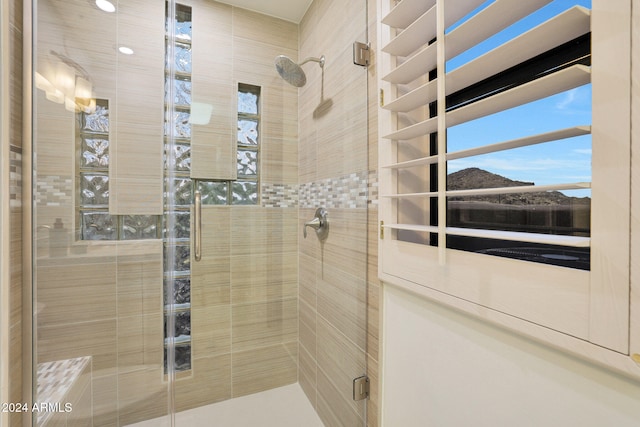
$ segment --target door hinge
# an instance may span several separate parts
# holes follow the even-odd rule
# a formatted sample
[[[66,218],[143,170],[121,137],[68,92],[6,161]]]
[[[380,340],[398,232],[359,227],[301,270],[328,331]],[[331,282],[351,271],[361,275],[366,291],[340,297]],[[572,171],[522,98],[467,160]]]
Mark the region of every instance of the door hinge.
[[[353,42],[353,61],[355,65],[365,66],[365,67],[369,65],[370,61],[370,48],[369,44],[367,44],[360,42]]]
[[[382,89],[380,89],[379,100],[380,107],[384,107],[384,90]]]
[[[384,221],[380,221],[380,226],[379,233],[380,239],[384,239]]]
[[[357,401],[369,398],[370,386],[370,382],[368,376],[361,376],[353,380],[353,400]]]

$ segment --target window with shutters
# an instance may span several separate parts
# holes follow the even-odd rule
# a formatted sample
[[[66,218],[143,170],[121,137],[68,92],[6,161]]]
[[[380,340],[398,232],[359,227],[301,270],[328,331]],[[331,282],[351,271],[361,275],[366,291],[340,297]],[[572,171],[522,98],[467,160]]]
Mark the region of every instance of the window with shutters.
[[[629,307],[630,48],[630,0],[489,0],[380,0],[379,51],[381,92],[379,162],[381,239],[379,244],[380,276],[384,280],[490,318],[500,317],[505,324],[553,330],[628,355]]]

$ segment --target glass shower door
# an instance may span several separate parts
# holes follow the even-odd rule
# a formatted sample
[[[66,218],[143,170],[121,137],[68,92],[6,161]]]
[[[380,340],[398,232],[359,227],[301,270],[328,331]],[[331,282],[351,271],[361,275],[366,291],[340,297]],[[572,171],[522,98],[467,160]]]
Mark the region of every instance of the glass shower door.
[[[33,89],[33,303],[34,321],[33,340],[34,402],[33,425],[66,425],[123,426],[170,414],[170,393],[164,369],[163,258],[163,152],[165,9],[164,1],[92,2],[81,0],[38,0],[34,2]]]
[[[181,205],[176,199],[176,217],[189,214],[188,231],[174,243],[174,286],[185,291],[174,311],[176,337],[188,329],[182,340],[176,341],[175,390],[176,425],[314,425],[365,425],[367,400],[353,400],[353,379],[367,374],[367,204],[368,198],[367,69],[353,64],[353,41],[366,42],[366,1],[350,4],[347,11],[338,2],[312,2],[300,25],[217,2],[177,1],[173,19],[173,51],[169,65],[170,99],[177,101],[169,131],[174,133],[175,153],[189,153],[189,164],[175,176],[176,188],[185,188]],[[273,62],[281,54],[301,63],[305,58],[326,56],[322,67],[314,60],[302,65],[308,83],[299,89],[280,79]],[[303,224],[311,219],[319,206],[329,211],[330,232],[323,240],[310,229],[306,240],[303,235]]]
[[[283,420],[265,415],[279,404],[285,417],[302,409],[303,425],[365,425],[366,401],[354,401],[352,380],[367,373],[367,69],[353,64],[352,42],[366,40],[366,1],[346,7],[338,2],[313,2],[299,24],[212,1],[135,1],[35,0],[33,20],[33,340],[34,402],[44,406],[33,414],[34,426],[70,423],[99,426],[228,425],[216,409],[237,402],[245,408],[226,410],[237,426],[250,414],[265,423]],[[303,65],[308,84],[298,89],[279,78],[273,63],[278,54],[300,61],[325,55],[324,67],[313,61]],[[319,206],[328,209],[330,231],[322,240],[311,229],[304,239],[303,227]]]

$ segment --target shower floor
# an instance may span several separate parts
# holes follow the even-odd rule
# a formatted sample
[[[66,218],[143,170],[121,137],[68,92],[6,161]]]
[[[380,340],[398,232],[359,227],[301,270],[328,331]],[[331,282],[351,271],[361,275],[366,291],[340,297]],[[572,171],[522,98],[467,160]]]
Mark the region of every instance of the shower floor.
[[[300,426],[311,427],[323,427],[324,425],[316,413],[298,383],[286,386],[193,409],[176,414],[176,427],[248,427],[252,426],[269,427],[296,427]],[[169,427],[170,422],[167,416],[130,425],[127,427]]]

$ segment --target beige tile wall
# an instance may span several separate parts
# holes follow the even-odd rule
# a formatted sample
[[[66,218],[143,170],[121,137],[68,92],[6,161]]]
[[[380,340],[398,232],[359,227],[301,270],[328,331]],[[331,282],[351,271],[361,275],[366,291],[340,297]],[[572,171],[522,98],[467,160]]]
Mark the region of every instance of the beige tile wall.
[[[183,410],[296,382],[298,357],[297,290],[298,267],[297,258],[297,211],[296,207],[274,208],[259,206],[203,206],[202,221],[203,245],[201,262],[191,259],[192,271],[191,287],[192,299],[192,373],[187,376],[177,376],[177,410]],[[276,56],[283,53],[297,59],[297,25],[241,9],[213,3],[202,12],[201,21],[216,22],[209,14],[218,10],[229,20],[219,27],[225,29],[234,47],[227,65],[232,74],[231,86],[235,95],[238,82],[261,86],[261,117],[260,178],[263,184],[297,184],[297,99],[295,89],[287,86],[278,76],[273,65]],[[192,2],[194,16],[199,13],[199,3]],[[194,47],[197,40],[194,31]]]
[[[154,416],[160,416],[168,410],[167,385],[163,375],[162,242],[155,240],[145,241],[114,242],[91,245],[85,254],[56,258],[45,257],[37,259],[36,268],[37,286],[35,290],[37,295],[37,359],[39,363],[92,355],[93,425],[124,425]]]
[[[202,216],[202,261],[192,261],[192,355],[194,366],[190,375],[177,379],[178,391],[178,411],[297,382],[297,343],[298,339],[297,306],[297,254],[296,250],[297,212],[295,208],[267,208],[255,206],[204,206]],[[199,363],[209,366],[216,367],[214,371],[198,367]]]
[[[161,215],[163,200],[163,169],[164,75],[164,69],[148,66],[165,62],[165,45],[164,38],[165,28],[164,7],[149,7],[148,0],[134,0],[118,4],[116,34],[116,44],[132,48],[135,54],[125,55],[115,52],[116,79],[115,97],[110,104],[112,110],[113,138],[110,142],[110,187],[109,208],[111,213],[123,215]],[[101,37],[99,31],[91,42],[96,43]]]
[[[192,112],[200,105],[213,109],[208,123],[192,124],[191,150],[192,160],[191,176],[195,178],[212,179],[236,179],[235,157],[236,144],[234,139],[234,108],[236,95],[233,82],[229,77],[233,72],[232,7],[217,2],[197,0],[177,2],[192,7],[193,30],[192,61]]]

